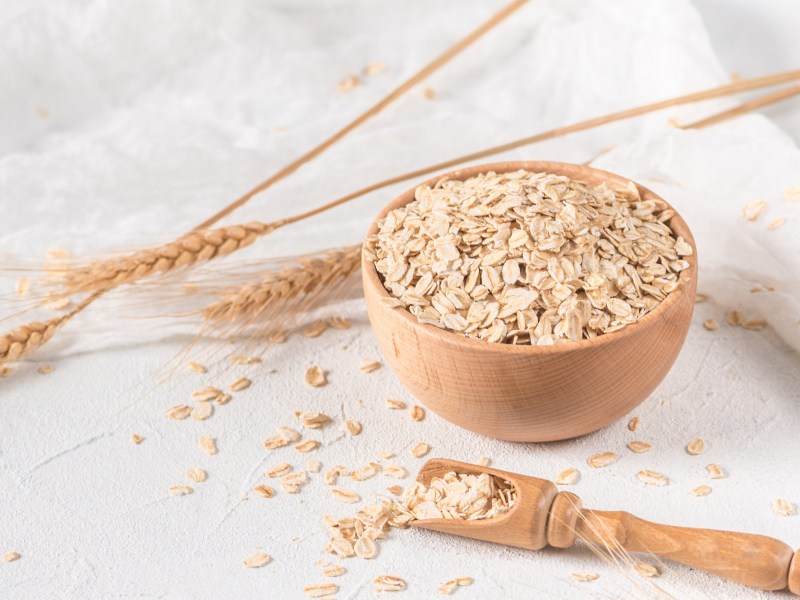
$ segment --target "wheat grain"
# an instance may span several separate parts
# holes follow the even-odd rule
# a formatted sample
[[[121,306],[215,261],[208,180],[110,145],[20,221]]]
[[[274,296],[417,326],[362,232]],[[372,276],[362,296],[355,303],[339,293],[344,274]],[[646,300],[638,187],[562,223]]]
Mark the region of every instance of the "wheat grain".
[[[640,470],[636,475],[639,480],[648,485],[655,486],[659,486],[659,487],[668,485],[669,479],[662,474],[652,470]]]
[[[719,326],[717,321],[713,319],[708,319],[703,322],[703,324],[704,328],[710,331],[714,331],[718,329]]]
[[[386,406],[391,409],[398,410],[402,410],[406,408],[406,403],[399,400],[393,399],[387,399],[386,402]]]
[[[257,496],[268,499],[274,497],[275,493],[274,489],[269,486],[262,484],[254,486],[252,490]]]
[[[371,373],[381,368],[382,365],[380,361],[372,360],[365,360],[359,367],[360,371],[364,373]]]
[[[639,453],[643,453],[648,451],[653,447],[650,443],[642,441],[632,441],[627,444],[627,446],[632,452]]]
[[[269,234],[285,224],[282,220],[272,223],[255,222],[214,229],[201,230],[189,233],[168,244],[135,252],[126,256],[94,261],[87,264],[68,268],[63,277],[63,288],[69,294],[109,290],[121,285],[129,285],[146,278],[161,275],[227,255],[251,244],[260,237]]]
[[[165,413],[168,418],[175,420],[182,420],[188,418],[192,412],[192,408],[189,406],[184,404],[180,404],[169,408]]]
[[[200,402],[206,402],[214,400],[224,393],[221,389],[211,386],[204,386],[193,392],[191,396],[195,401]]]
[[[287,267],[280,272],[264,276],[260,282],[245,284],[223,292],[219,300],[206,308],[203,312],[204,318],[208,321],[252,320],[267,314],[271,315],[279,310],[302,303],[308,306],[319,293],[330,292],[330,288],[334,283],[344,281],[360,269],[361,245],[356,245],[327,251],[321,256],[308,257],[301,260],[298,265]],[[273,343],[280,343],[279,336],[268,339]],[[325,322],[321,320],[322,325],[328,327]]]
[[[576,581],[581,582],[587,582],[597,580],[599,576],[595,573],[577,572],[572,574],[572,578]]]
[[[329,596],[338,592],[338,586],[333,583],[324,583],[320,584],[312,584],[304,586],[303,591],[306,596],[317,598]]]
[[[312,451],[316,449],[320,445],[319,441],[315,440],[307,440],[299,444],[295,445],[295,451],[302,453],[307,453]]]
[[[702,485],[697,487],[692,490],[692,494],[696,496],[704,496],[709,494],[713,490],[707,485]]]
[[[53,372],[55,368],[53,365],[48,363],[48,364],[41,365],[36,371],[40,374],[49,374]]]
[[[250,387],[252,383],[251,379],[245,378],[240,378],[231,384],[228,389],[232,392],[236,392],[241,391]]]
[[[641,421],[639,417],[634,417],[629,421],[627,426],[630,431],[637,431],[640,425]]]
[[[204,366],[194,361],[189,361],[187,364],[187,369],[194,372],[199,373],[206,373],[208,369]]]
[[[85,299],[68,312],[48,320],[40,322],[34,321],[15,328],[0,338],[0,366],[3,362],[18,360],[45,344],[63,326],[101,295],[96,292]]]

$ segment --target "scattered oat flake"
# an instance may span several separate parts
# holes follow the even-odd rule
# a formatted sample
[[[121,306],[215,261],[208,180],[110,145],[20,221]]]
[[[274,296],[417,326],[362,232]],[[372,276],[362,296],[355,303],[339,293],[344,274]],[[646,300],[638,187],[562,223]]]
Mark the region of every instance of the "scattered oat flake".
[[[343,80],[339,83],[337,87],[337,91],[341,93],[348,92],[361,83],[360,78],[355,75],[349,75]]]
[[[767,228],[770,230],[775,230],[782,226],[786,223],[787,219],[786,217],[780,217],[768,223]]]
[[[407,477],[408,473],[404,468],[398,465],[387,465],[383,470],[384,475],[390,477],[400,479]]]
[[[386,406],[391,409],[402,410],[406,408],[406,403],[399,400],[393,399],[387,399],[386,402]]]
[[[252,490],[255,494],[263,498],[267,499],[271,498],[276,494],[273,488],[264,484],[260,484],[253,487]]]
[[[288,442],[299,442],[302,437],[301,433],[294,429],[290,427],[286,426],[276,426],[276,429],[281,436]]]
[[[719,465],[715,464],[710,464],[705,467],[711,479],[722,479],[726,475],[724,471]]]
[[[660,572],[657,567],[644,562],[639,561],[634,564],[634,568],[641,576],[650,578],[660,576]]]
[[[320,443],[316,440],[307,440],[294,446],[296,451],[302,453],[307,453],[312,451],[319,447]]]
[[[424,420],[426,413],[424,409],[421,406],[415,405],[411,407],[409,412],[410,418],[414,421],[418,422]]]
[[[567,468],[558,474],[554,481],[558,485],[572,485],[578,482],[580,478],[580,473],[577,469],[573,468]]]
[[[165,413],[168,418],[176,420],[182,420],[188,418],[192,411],[192,408],[187,405],[183,404],[170,407]]]
[[[753,330],[758,331],[763,330],[766,326],[768,322],[764,319],[752,319],[754,320],[749,320],[743,323],[742,327],[748,330]]]
[[[218,405],[223,405],[229,403],[232,398],[231,394],[223,393],[216,397],[215,402]]]
[[[17,296],[21,298],[26,296],[29,288],[29,282],[28,278],[23,276],[18,278],[16,282],[15,289]]]
[[[10,367],[2,365],[0,365],[0,377],[6,377],[12,373],[13,371],[14,370]]]
[[[640,418],[638,417],[634,417],[629,421],[627,426],[630,431],[637,431],[640,425]]]
[[[271,561],[271,557],[265,553],[257,552],[252,555],[243,561],[244,566],[248,568],[259,568],[267,564]]]
[[[292,468],[288,463],[281,463],[268,470],[265,474],[267,477],[272,478],[282,477],[290,472]]]
[[[789,186],[784,192],[783,196],[785,201],[790,202],[800,201],[800,186]]]
[[[213,415],[214,411],[214,404],[205,402],[197,405],[192,409],[191,413],[192,419],[200,421],[205,420],[209,418]]]
[[[785,499],[777,499],[772,502],[773,510],[778,514],[782,516],[792,516],[796,514],[796,507],[792,503]]]
[[[200,402],[206,402],[211,401],[215,399],[223,393],[221,389],[211,386],[205,386],[198,389],[192,393],[192,397],[195,401]]]
[[[718,329],[719,325],[717,321],[713,319],[708,319],[703,322],[703,324],[704,328],[710,331],[714,331]]]
[[[726,314],[726,321],[729,325],[734,326],[741,326],[744,321],[744,316],[742,312],[737,310],[729,310]]]
[[[210,455],[214,455],[218,452],[216,444],[216,439],[212,437],[206,436],[200,436],[198,439],[198,447],[206,453]]]
[[[174,485],[169,488],[169,493],[174,496],[183,496],[188,495],[193,493],[193,488],[189,486],[183,485]]]
[[[318,320],[304,328],[301,333],[306,337],[310,338],[314,338],[318,337],[327,330],[329,326],[327,322],[323,320]]]
[[[742,210],[742,215],[744,219],[753,222],[757,220],[767,207],[767,202],[763,200],[759,200],[746,204]]]
[[[403,490],[402,486],[398,485],[394,485],[387,488],[386,487],[386,491],[393,495],[398,496],[402,494]]]
[[[697,487],[692,490],[692,494],[695,496],[704,496],[708,495],[712,491],[710,487],[706,485],[702,485]]]
[[[630,450],[636,453],[643,453],[648,451],[653,447],[650,443],[642,441],[632,441],[627,444],[627,446]]]
[[[449,595],[453,593],[458,586],[458,582],[454,579],[439,585],[438,590],[439,594],[444,595]]]
[[[382,61],[374,61],[368,64],[364,69],[364,75],[370,76],[378,74],[382,72],[386,69],[386,64]]]
[[[271,332],[267,335],[267,339],[270,343],[275,344],[281,344],[286,342],[288,338],[288,332],[284,330],[276,330]]]
[[[406,583],[402,578],[392,575],[380,575],[373,580],[373,587],[376,592],[392,592],[401,591],[406,588]]]
[[[470,577],[460,577],[456,579],[457,584],[462,587],[472,585],[474,582],[474,578]]]
[[[377,546],[372,538],[366,535],[364,535],[358,539],[354,546],[355,555],[363,559],[373,559],[377,552]]]
[[[320,461],[313,459],[307,461],[306,466],[307,471],[316,473],[320,471],[322,467],[322,463]]]
[[[359,368],[361,372],[366,373],[371,373],[381,368],[382,364],[380,361],[369,360],[362,363]]]
[[[312,387],[321,387],[327,384],[326,372],[317,366],[310,366],[305,373],[305,382]]]
[[[416,458],[420,458],[426,455],[430,451],[430,447],[427,443],[419,442],[411,449],[411,454]]]
[[[311,429],[318,429],[331,422],[331,418],[326,414],[318,412],[308,412],[296,411],[295,416],[301,423],[303,426]]]
[[[137,433],[133,433],[130,437],[130,440],[133,444],[137,445],[141,444],[144,439],[141,435]]]
[[[208,476],[206,471],[198,467],[193,467],[188,470],[186,474],[188,479],[194,482],[198,483],[206,481]]]
[[[277,435],[269,438],[267,438],[263,441],[263,445],[266,449],[271,450],[287,446],[290,442],[282,435]]]
[[[55,367],[51,364],[44,364],[46,365],[42,365],[37,369],[38,373],[43,374],[48,374],[53,372]]]
[[[8,563],[13,562],[20,559],[21,557],[20,553],[15,551],[8,552],[3,554],[2,558],[4,562]]]
[[[597,580],[599,576],[595,573],[577,572],[572,574],[572,576],[575,581],[583,582],[587,582]]]
[[[613,452],[604,452],[593,455],[587,460],[587,464],[592,468],[600,468],[609,466],[619,459],[619,455]]]
[[[380,457],[383,459],[390,459],[396,456],[397,455],[393,452],[385,451],[379,453]]]
[[[338,593],[338,586],[333,583],[322,583],[320,584],[312,584],[304,586],[303,591],[307,597],[318,598]]]
[[[63,248],[57,247],[51,247],[46,250],[46,258],[52,260],[65,259],[71,257],[71,252]]]
[[[426,99],[430,100],[434,100],[437,98],[437,94],[435,90],[429,87],[424,87],[423,90],[423,94]]]
[[[194,372],[199,373],[206,373],[208,369],[204,366],[194,361],[189,361],[187,364],[187,369]]]
[[[330,491],[331,496],[341,501],[348,503],[355,503],[360,501],[360,496],[356,493],[352,491],[341,488],[332,488]]]
[[[483,456],[478,460],[478,465],[481,466],[488,466],[491,464],[491,460],[489,457]]]
[[[325,562],[326,561],[318,561],[318,565],[321,567],[323,575],[327,577],[337,577],[342,575],[346,573],[346,569],[342,566],[338,564]]]
[[[380,303],[387,306],[391,308],[399,308],[405,306],[403,302],[399,299],[392,296],[385,296],[380,298]]]
[[[228,389],[232,392],[237,392],[246,389],[251,386],[252,382],[250,379],[244,377],[237,380],[230,385]]]
[[[686,452],[691,455],[699,455],[705,452],[707,448],[705,441],[701,438],[698,437],[689,442],[686,447]]]
[[[359,435],[362,431],[362,425],[358,421],[347,419],[342,424],[342,429],[346,431],[350,436],[355,436]]]
[[[706,302],[709,298],[708,294],[701,293],[697,292],[695,296],[695,303],[698,304]]]
[[[642,470],[636,473],[636,475],[639,480],[648,485],[661,487],[668,485],[669,479],[662,474],[652,470]]]

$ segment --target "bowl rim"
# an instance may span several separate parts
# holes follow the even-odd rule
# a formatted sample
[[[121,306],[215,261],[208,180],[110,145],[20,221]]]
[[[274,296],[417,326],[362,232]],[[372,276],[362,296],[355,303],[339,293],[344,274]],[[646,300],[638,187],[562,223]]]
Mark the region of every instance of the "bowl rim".
[[[675,212],[669,221],[669,225],[675,235],[680,236],[694,249],[692,255],[683,258],[689,262],[689,267],[680,272],[677,287],[652,311],[636,322],[626,325],[619,330],[576,342],[539,346],[524,344],[492,343],[468,337],[449,330],[421,323],[404,307],[388,307],[424,335],[434,337],[442,341],[485,351],[513,355],[553,355],[611,344],[633,335],[651,326],[693,289],[692,280],[696,280],[697,262],[697,250],[695,242],[687,223],[673,206],[653,191],[630,179],[614,173],[583,165],[549,161],[506,161],[469,166],[437,175],[417,184],[401,193],[385,206],[372,222],[365,237],[378,232],[378,222],[392,210],[413,201],[416,188],[422,185],[432,186],[441,179],[454,179],[463,180],[479,174],[488,172],[503,173],[525,170],[536,173],[545,172],[564,175],[563,171],[576,170],[592,174],[606,181],[620,183],[633,182],[643,199],[659,199]],[[375,265],[362,250],[362,276],[364,287],[368,285],[381,297],[391,297],[381,282]],[[580,179],[571,172],[569,178]]]

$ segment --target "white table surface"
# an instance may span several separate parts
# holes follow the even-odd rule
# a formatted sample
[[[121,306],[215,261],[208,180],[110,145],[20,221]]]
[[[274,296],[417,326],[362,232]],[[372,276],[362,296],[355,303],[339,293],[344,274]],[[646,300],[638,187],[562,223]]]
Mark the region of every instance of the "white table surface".
[[[347,515],[352,508],[331,499],[319,473],[300,493],[263,500],[248,493],[269,466],[285,460],[300,467],[307,458],[355,467],[391,450],[411,473],[423,462],[408,454],[415,441],[429,442],[433,455],[473,461],[488,455],[496,467],[551,478],[570,465],[583,473],[573,490],[592,508],[625,510],[664,523],[770,534],[800,548],[800,517],[777,517],[769,505],[777,496],[800,502],[797,458],[800,454],[800,366],[785,331],[704,330],[702,320],[720,317],[728,303],[699,304],[686,346],[664,384],[632,414],[641,418],[640,432],[628,432],[626,419],[582,439],[550,444],[517,444],[489,440],[461,430],[430,413],[420,424],[383,407],[386,397],[415,402],[386,367],[368,376],[357,371],[363,358],[380,358],[360,299],[331,310],[352,319],[353,327],[311,340],[298,336],[267,351],[260,366],[215,366],[207,376],[181,371],[159,384],[156,373],[190,341],[194,323],[140,318],[159,309],[134,307],[149,291],[126,301],[124,293],[76,320],[53,344],[0,383],[0,552],[20,551],[21,560],[0,566],[0,598],[302,598],[302,585],[324,581],[316,562],[326,539],[322,514]],[[471,2],[214,4],[185,1],[170,5],[103,2],[87,5],[11,2],[0,25],[0,66],[15,83],[0,93],[0,249],[28,264],[50,246],[66,247],[79,256],[163,241],[193,225],[362,109],[501,4]],[[473,54],[466,54],[428,82],[440,96],[432,103],[416,92],[227,222],[290,214],[385,175],[563,123],[722,82],[733,70],[746,77],[796,67],[798,5],[790,0],[759,3],[697,0],[699,13],[688,3],[663,0],[645,10],[640,3],[548,2],[532,2]],[[534,553],[416,531],[392,532],[374,561],[347,560],[336,598],[371,598],[371,579],[386,572],[404,577],[410,588],[402,597],[435,598],[437,585],[456,576],[473,576],[476,583],[455,593],[459,598],[657,598],[662,593],[630,572],[598,560],[587,548]],[[404,185],[355,203],[334,217],[315,219],[244,253],[248,258],[293,254],[357,241],[374,211]],[[553,158],[579,162],[614,144],[622,149],[605,160],[637,173],[623,146],[644,130],[659,133],[667,116],[691,117],[693,108],[510,153],[505,158]],[[255,382],[206,422],[170,421],[162,413],[204,383],[228,383],[243,374]],[[655,584],[677,598],[777,598],[670,563]],[[327,412],[336,423],[312,435],[324,445],[308,457],[288,449],[266,452],[260,443],[298,410]],[[564,60],[596,85],[596,95],[577,101],[573,80],[535,62],[549,52],[566,52]],[[390,67],[347,96],[334,93],[337,81],[380,58]],[[788,103],[765,113],[800,140],[800,109]],[[184,472],[197,465],[210,473],[190,497],[170,497],[168,486],[187,483]],[[301,376],[310,363],[329,369],[331,384],[319,390],[305,387]],[[608,449],[623,455],[617,464],[594,472],[584,464],[588,455]],[[644,487],[633,475],[646,467],[669,475],[667,488]],[[379,476],[363,483],[347,482],[365,498],[395,482]],[[344,438],[337,426],[345,416],[364,423],[361,437]],[[195,445],[198,435],[216,435],[220,454],[207,457]],[[258,549],[273,556],[262,569],[245,570],[241,562]],[[697,435],[710,444],[706,455],[689,457],[683,446]],[[730,133],[746,139],[748,127],[772,133],[771,125],[756,118]],[[624,444],[639,437],[654,444],[649,454],[631,454]],[[713,461],[725,467],[729,477],[709,482],[704,466]],[[202,360],[223,343],[206,340],[192,356]],[[600,579],[586,584],[571,580],[576,571],[596,572]],[[768,142],[795,161],[791,144],[774,137]],[[636,52],[665,60],[653,73]],[[616,23],[621,34],[610,40],[599,23]],[[707,482],[714,490],[698,499],[689,490]],[[56,366],[49,376],[35,372],[45,362]],[[146,438],[138,447],[128,440],[134,431]],[[716,59],[698,15],[706,20]]]

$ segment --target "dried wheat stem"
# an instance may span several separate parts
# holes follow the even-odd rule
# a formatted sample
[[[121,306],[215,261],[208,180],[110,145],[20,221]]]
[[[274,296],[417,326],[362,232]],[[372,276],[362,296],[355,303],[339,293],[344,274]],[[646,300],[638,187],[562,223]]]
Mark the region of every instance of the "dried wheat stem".
[[[314,216],[372,192],[411,179],[415,179],[429,174],[524,146],[586,130],[614,122],[639,116],[667,108],[725,96],[740,92],[772,86],[795,80],[800,79],[800,70],[783,72],[763,77],[740,80],[733,83],[621,111],[575,123],[465,155],[386,179],[357,190],[313,209],[286,219],[286,224],[296,222]],[[735,116],[738,112],[722,119]],[[774,102],[778,98],[774,98],[769,102]]]
[[[358,270],[360,264],[361,244],[338,249],[326,251],[323,256],[304,259],[296,266],[288,267],[277,273],[266,276],[258,283],[247,283],[222,293],[220,300],[207,307],[203,313],[204,319],[209,321],[234,320],[251,320],[268,312],[272,313],[288,308],[285,303],[289,301],[302,301],[310,299],[325,291],[335,282],[343,281]]]
[[[252,197],[287,177],[303,165],[315,158],[369,119],[379,113],[389,105],[469,47],[525,4],[527,0],[514,0],[494,14],[485,22],[446,50],[379,101],[335,133],[230,204],[197,226],[195,230],[206,229],[249,201]]]
[[[285,221],[278,221],[268,224],[259,222],[189,233],[175,241],[159,247],[139,251],[124,257],[107,259],[93,262],[81,267],[68,270],[63,277],[64,290],[68,294],[101,290],[109,290],[120,285],[134,283],[140,279],[190,266],[229,254],[254,242],[257,238],[270,233],[283,225]]]
[[[684,129],[697,129],[712,125],[740,115],[772,104],[798,95],[800,92],[800,85],[795,85],[766,94],[745,102],[736,107],[710,116],[687,125],[681,126]]]
[[[65,324],[103,293],[97,292],[85,299],[68,312],[43,322],[34,321],[15,328],[0,339],[0,364],[9,361],[17,360],[43,345]]]

